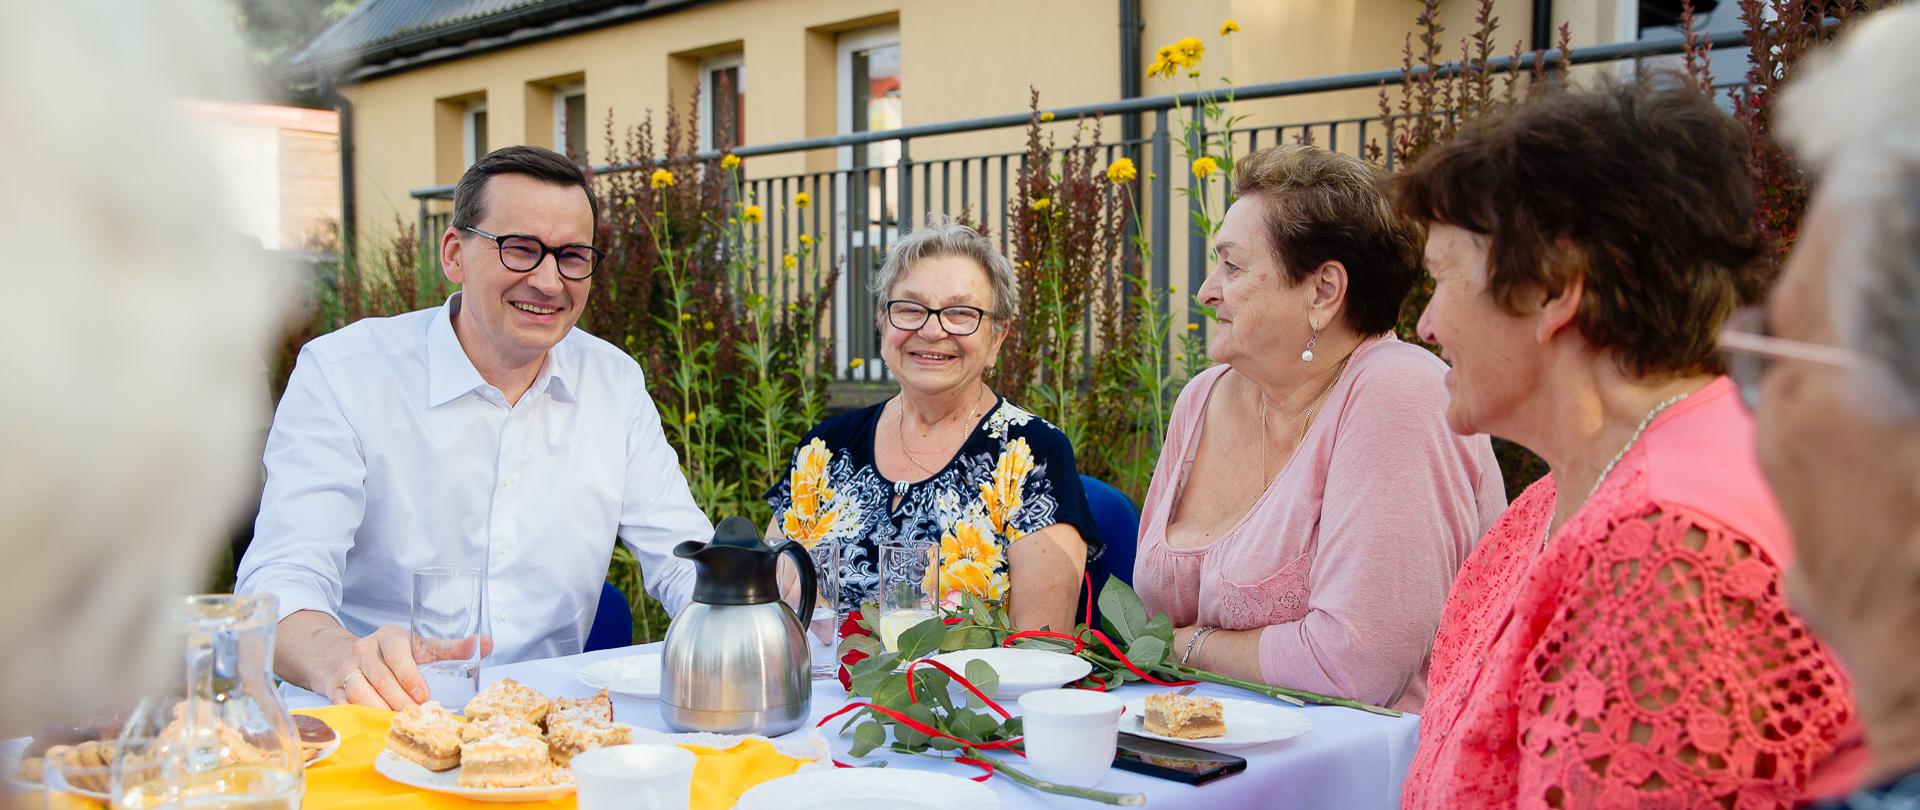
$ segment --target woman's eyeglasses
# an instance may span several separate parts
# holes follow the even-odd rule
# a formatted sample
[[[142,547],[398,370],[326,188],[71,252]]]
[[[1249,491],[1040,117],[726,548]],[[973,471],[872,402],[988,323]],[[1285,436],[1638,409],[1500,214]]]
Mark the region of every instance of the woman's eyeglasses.
[[[937,319],[942,329],[951,336],[961,337],[974,334],[988,316],[985,310],[975,306],[955,305],[938,308],[930,308],[916,302],[896,299],[887,302],[886,310],[889,323],[894,327],[906,331],[919,331],[931,319]]]
[[[1719,341],[1729,376],[1736,385],[1746,407],[1751,411],[1757,409],[1761,381],[1775,360],[1796,360],[1845,369],[1853,369],[1858,363],[1855,354],[1845,349],[1776,337],[1772,333],[1765,306],[1750,306],[1738,310],[1729,317],[1719,334]]]

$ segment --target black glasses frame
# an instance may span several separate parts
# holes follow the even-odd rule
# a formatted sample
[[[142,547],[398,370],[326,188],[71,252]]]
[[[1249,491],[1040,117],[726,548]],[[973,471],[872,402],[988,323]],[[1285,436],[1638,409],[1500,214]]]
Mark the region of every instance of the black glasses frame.
[[[962,337],[977,333],[981,325],[991,316],[985,309],[969,305],[952,305],[938,308],[930,307],[915,301],[900,299],[892,299],[884,302],[888,321],[893,327],[906,331],[917,331],[923,328],[930,319],[937,320],[942,330],[951,336]],[[944,321],[943,314],[950,311],[974,313],[976,318],[973,328],[963,332],[955,329]],[[904,304],[920,308],[924,314],[917,322],[911,324],[903,323],[895,318],[893,307],[897,304]]]
[[[511,271],[524,273],[533,271],[550,255],[555,256],[556,270],[562,278],[578,281],[590,278],[600,261],[606,257],[604,252],[590,245],[578,244],[567,244],[554,249],[536,237],[524,234],[512,234],[496,235],[468,226],[461,230],[494,241],[502,266]],[[515,266],[506,259],[503,242],[508,239],[526,239],[538,246],[540,251],[532,264],[524,268]],[[573,276],[560,267],[560,250],[583,249],[590,252],[591,256],[585,275]]]

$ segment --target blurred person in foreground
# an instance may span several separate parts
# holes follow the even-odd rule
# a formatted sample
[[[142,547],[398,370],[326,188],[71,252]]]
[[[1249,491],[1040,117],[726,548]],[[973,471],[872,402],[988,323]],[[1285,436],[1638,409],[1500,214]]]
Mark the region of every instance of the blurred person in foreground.
[[[1744,130],[1699,91],[1675,77],[1584,89],[1556,87],[1508,112],[1484,119],[1424,155],[1398,182],[1398,207],[1429,226],[1425,257],[1436,286],[1418,327],[1451,363],[1447,419],[1456,431],[1505,437],[1541,455],[1552,471],[1513,502],[1466,562],[1450,596],[1433,651],[1432,688],[1403,798],[1406,807],[1779,807],[1849,787],[1860,748],[1844,673],[1784,601],[1780,572],[1792,559],[1788,532],[1753,456],[1753,423],[1721,369],[1715,334],[1737,303],[1758,293],[1758,240]]]
[[[1863,789],[1836,806],[1859,808],[1920,808],[1920,348],[1920,94],[1920,6],[1876,12],[1845,38],[1830,60],[1799,75],[1782,96],[1782,133],[1817,173],[1818,186],[1792,258],[1766,306],[1743,310],[1721,335],[1730,370],[1756,415],[1758,457],[1791,527],[1797,556],[1787,575],[1788,597],[1847,665],[1872,761]]]
[[[594,617],[616,539],[628,544],[643,567],[647,590],[674,614],[691,598],[692,565],[670,553],[680,541],[712,539],[713,529],[692,498],[638,365],[627,353],[576,328],[598,263],[598,207],[583,169],[549,149],[513,145],[476,160],[456,186],[452,219],[439,244],[443,272],[462,288],[441,306],[389,318],[364,319],[304,346],[275,415],[265,456],[268,476],[252,545],[239,567],[237,591],[276,594],[281,612],[274,668],[285,679],[336,701],[402,709],[431,697],[409,646],[413,570],[429,566],[472,566],[484,570],[487,617],[493,663],[579,653]]]
[[[1506,503],[1500,472],[1487,437],[1455,435],[1444,422],[1446,366],[1425,349],[1396,339],[1392,330],[1418,272],[1419,229],[1393,212],[1379,185],[1382,172],[1357,158],[1310,146],[1282,145],[1252,153],[1237,163],[1232,204],[1214,241],[1217,261],[1197,294],[1216,313],[1207,353],[1217,365],[1195,376],[1179,395],[1143,510],[1133,582],[1149,612],[1166,612],[1176,627],[1173,652],[1183,663],[1225,675],[1419,712],[1426,698],[1428,653],[1454,574]]]
[[[256,470],[246,427],[264,422],[267,396],[260,374],[262,349],[282,316],[279,279],[240,238],[206,142],[184,115],[187,98],[244,95],[235,78],[246,74],[229,26],[210,2],[125,3],[114,0],[76,0],[58,3],[7,2],[0,44],[0,137],[10,156],[0,191],[0,236],[8,246],[18,305],[0,323],[5,390],[0,411],[0,560],[0,590],[6,605],[0,631],[0,727],[8,737],[39,725],[119,711],[178,668],[180,649],[168,647],[169,600],[201,590]]]

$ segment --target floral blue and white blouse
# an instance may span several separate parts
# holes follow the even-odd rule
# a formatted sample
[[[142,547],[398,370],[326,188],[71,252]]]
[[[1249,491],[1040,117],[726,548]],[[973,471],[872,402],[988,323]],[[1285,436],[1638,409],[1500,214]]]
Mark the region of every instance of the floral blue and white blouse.
[[[1101,550],[1068,439],[1057,427],[1002,398],[975,427],[949,463],[923,482],[897,482],[886,479],[874,464],[874,441],[884,403],[830,418],[810,430],[795,453],[789,471],[765,496],[785,534],[809,547],[824,539],[837,539],[841,547],[840,607],[851,610],[875,596],[878,590],[877,545],[898,538],[940,540],[940,586],[949,598],[963,592],[988,600],[1004,600],[1009,590],[1007,550],[1012,542],[1060,522],[1073,525],[1087,544],[1089,560]]]

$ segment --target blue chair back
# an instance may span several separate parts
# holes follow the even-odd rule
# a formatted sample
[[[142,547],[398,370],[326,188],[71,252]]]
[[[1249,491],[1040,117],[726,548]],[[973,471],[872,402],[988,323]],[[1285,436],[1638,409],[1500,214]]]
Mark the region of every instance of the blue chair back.
[[[1096,596],[1111,575],[1131,585],[1139,525],[1139,513],[1129,498],[1116,488],[1096,478],[1082,475],[1081,479],[1087,496],[1091,513],[1104,548],[1100,557],[1088,563],[1087,570]],[[1098,603],[1093,606],[1094,626],[1099,627]]]
[[[605,582],[603,586],[594,620],[585,643],[585,652],[631,646],[633,642],[633,625],[631,608],[624,593],[610,582]]]

